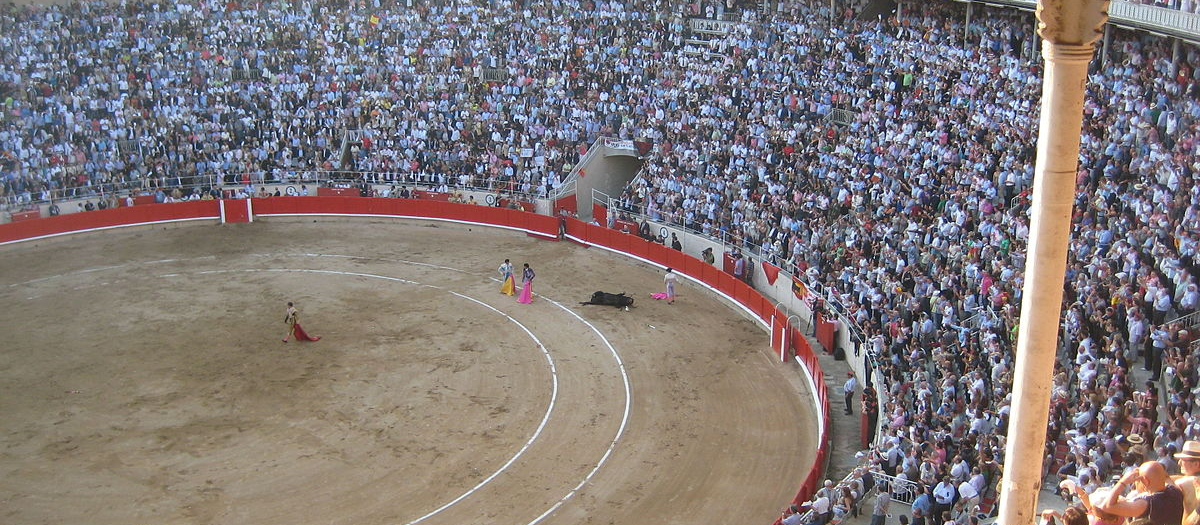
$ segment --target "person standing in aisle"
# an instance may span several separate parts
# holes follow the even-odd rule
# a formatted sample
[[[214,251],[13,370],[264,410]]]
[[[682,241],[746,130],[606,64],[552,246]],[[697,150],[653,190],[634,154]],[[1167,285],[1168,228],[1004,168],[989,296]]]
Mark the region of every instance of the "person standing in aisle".
[[[890,491],[885,483],[881,487],[874,503],[870,523],[870,525],[885,525],[887,520],[891,497]]]
[[[843,388],[845,404],[844,415],[853,415],[852,407],[857,387],[857,381],[853,373],[854,372],[849,372],[847,381],[844,383]]]

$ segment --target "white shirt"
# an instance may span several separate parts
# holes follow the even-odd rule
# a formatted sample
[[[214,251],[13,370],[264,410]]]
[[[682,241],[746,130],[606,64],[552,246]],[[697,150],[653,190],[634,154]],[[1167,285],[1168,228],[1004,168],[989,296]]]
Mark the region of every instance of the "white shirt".
[[[955,489],[952,483],[945,482],[940,482],[935,488],[933,492],[934,499],[940,504],[946,505],[951,504],[955,495]]]
[[[1154,309],[1161,311],[1168,311],[1171,307],[1171,299],[1164,289],[1160,289],[1157,294],[1154,301]]]
[[[971,478],[970,482],[977,494],[982,492],[986,484],[986,478],[981,474],[976,474]]]
[[[851,376],[845,383],[843,387],[843,393],[854,393],[857,387],[857,382],[855,376]]]
[[[1130,343],[1139,343],[1144,342],[1148,326],[1146,321],[1143,317],[1130,323],[1128,328],[1129,336]]]
[[[961,499],[969,499],[974,497],[978,495],[978,492],[974,486],[970,481],[965,481],[960,484],[958,488],[959,494]]]
[[[830,501],[827,497],[821,496],[814,500],[811,507],[814,512],[818,514],[824,514],[829,512],[830,508]]]
[[[960,479],[964,478],[968,475],[970,471],[968,466],[964,460],[960,460],[959,462],[954,464],[951,469],[950,475],[956,479]]]
[[[1188,289],[1183,295],[1180,301],[1180,306],[1185,309],[1191,309],[1196,308],[1199,303],[1200,305],[1200,291],[1199,293],[1194,285],[1189,285]]]

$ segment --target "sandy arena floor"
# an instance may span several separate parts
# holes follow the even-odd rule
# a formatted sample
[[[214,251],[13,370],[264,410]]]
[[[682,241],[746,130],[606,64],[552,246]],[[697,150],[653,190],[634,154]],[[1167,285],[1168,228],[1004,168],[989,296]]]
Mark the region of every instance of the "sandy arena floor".
[[[797,489],[813,457],[813,410],[793,371],[772,360],[764,331],[686,281],[678,303],[668,306],[647,296],[661,287],[661,271],[576,244],[541,241],[501,230],[408,222],[276,220],[244,225],[199,224],[122,230],[0,247],[0,334],[0,523],[23,524],[516,524],[769,524]],[[505,257],[534,266],[539,297],[530,306],[498,293],[494,269]],[[291,300],[300,308],[302,325],[320,342],[282,344],[285,301]],[[634,292],[638,301],[633,311],[577,304],[596,290]]]

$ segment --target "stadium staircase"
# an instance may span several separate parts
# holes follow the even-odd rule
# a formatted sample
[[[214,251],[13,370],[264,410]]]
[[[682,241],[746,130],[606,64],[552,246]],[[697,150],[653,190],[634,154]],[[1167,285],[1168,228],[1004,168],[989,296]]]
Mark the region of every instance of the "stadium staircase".
[[[328,153],[327,160],[338,170],[351,170],[355,169],[353,160],[356,146],[361,147],[362,141],[364,134],[363,130],[357,129],[347,129],[342,131],[342,137],[339,145],[335,150],[331,149]]]

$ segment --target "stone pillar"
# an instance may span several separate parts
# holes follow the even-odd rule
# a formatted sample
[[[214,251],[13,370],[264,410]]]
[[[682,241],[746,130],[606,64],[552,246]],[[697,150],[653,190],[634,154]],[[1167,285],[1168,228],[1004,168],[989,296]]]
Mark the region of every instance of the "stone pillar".
[[[1100,55],[1100,62],[1102,66],[1106,66],[1108,62],[1109,58],[1112,32],[1109,30],[1109,26],[1106,24],[1105,26],[1102,44],[1102,49]]]
[[[1173,78],[1177,74],[1180,60],[1181,60],[1181,40],[1178,38],[1172,38],[1172,58],[1170,72]]]
[[[1050,395],[1057,343],[1057,331],[1060,320],[1067,253],[1079,150],[1087,68],[1107,17],[1108,0],[1039,0],[1037,8],[1045,68],[1032,200],[1030,232],[1025,270],[1010,419],[999,505],[999,523],[1003,525],[1032,525],[1038,520],[1036,505],[1041,484]]]
[[[967,46],[969,35],[969,30],[973,8],[973,2],[968,0],[967,2],[965,18],[963,37],[963,47]]]

